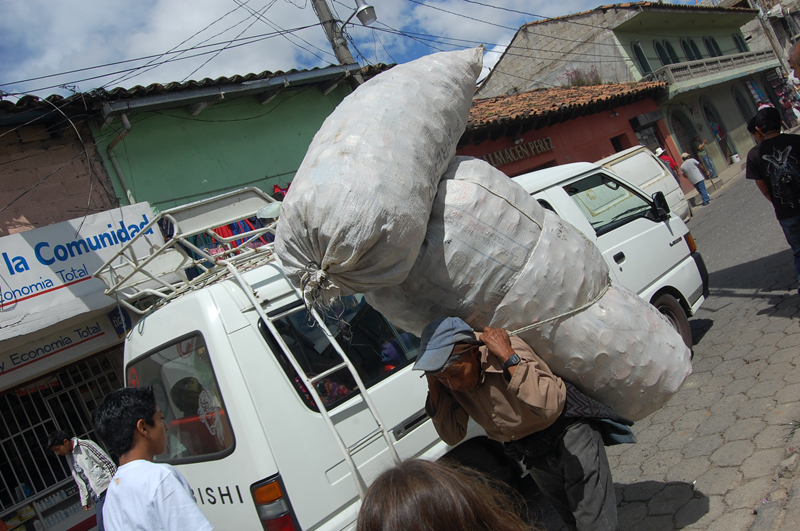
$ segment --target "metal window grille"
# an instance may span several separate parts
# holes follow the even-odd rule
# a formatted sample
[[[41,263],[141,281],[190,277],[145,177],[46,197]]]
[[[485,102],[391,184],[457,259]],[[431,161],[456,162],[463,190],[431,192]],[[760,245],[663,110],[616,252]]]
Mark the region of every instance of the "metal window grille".
[[[58,428],[74,436],[96,440],[92,420],[95,407],[105,395],[123,386],[115,358],[122,359],[121,347],[112,350],[61,369],[50,375],[0,396],[0,513],[37,494],[60,483],[71,475],[66,459],[57,456],[47,447],[47,435]]]

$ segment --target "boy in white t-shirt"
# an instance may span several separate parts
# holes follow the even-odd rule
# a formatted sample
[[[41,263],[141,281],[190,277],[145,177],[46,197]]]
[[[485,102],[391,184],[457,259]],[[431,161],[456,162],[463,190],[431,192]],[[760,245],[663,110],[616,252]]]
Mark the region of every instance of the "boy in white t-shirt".
[[[180,473],[170,465],[153,463],[154,456],[165,453],[167,444],[167,426],[150,387],[119,389],[106,396],[95,412],[95,429],[107,446],[114,459],[119,461],[119,466],[107,489],[103,513],[103,518],[106,531],[170,531],[184,530],[211,531],[213,527],[197,506],[190,486]]]

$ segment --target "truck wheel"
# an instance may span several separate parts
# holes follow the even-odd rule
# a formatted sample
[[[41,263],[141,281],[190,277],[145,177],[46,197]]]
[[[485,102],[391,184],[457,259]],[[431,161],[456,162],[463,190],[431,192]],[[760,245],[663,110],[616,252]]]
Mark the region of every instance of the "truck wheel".
[[[684,310],[676,298],[668,294],[661,294],[652,304],[657,309],[669,320],[672,325],[681,336],[687,347],[691,349],[693,343],[690,325]]]

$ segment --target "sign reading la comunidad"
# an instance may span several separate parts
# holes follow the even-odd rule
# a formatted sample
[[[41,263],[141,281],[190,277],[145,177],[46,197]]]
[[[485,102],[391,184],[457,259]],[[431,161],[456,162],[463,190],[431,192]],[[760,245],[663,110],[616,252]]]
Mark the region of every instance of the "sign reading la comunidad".
[[[97,310],[116,302],[112,299],[101,295],[106,287],[102,281],[93,277],[93,273],[119,251],[123,245],[145,229],[153,215],[148,203],[139,203],[92,215],[0,238],[0,338],[16,335],[10,328],[22,326],[38,313],[49,312],[63,319],[88,311]],[[135,252],[142,256],[149,254],[154,247],[164,244],[159,230],[150,227],[136,243]],[[45,325],[54,319],[35,319]]]

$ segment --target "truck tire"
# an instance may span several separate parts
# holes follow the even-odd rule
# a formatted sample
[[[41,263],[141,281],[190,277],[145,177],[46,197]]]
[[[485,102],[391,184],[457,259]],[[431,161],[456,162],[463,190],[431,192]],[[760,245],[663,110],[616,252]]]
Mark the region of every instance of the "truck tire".
[[[692,348],[693,342],[690,325],[686,313],[676,298],[669,294],[661,294],[652,304],[657,309],[666,317],[681,336],[684,342],[688,348]]]

